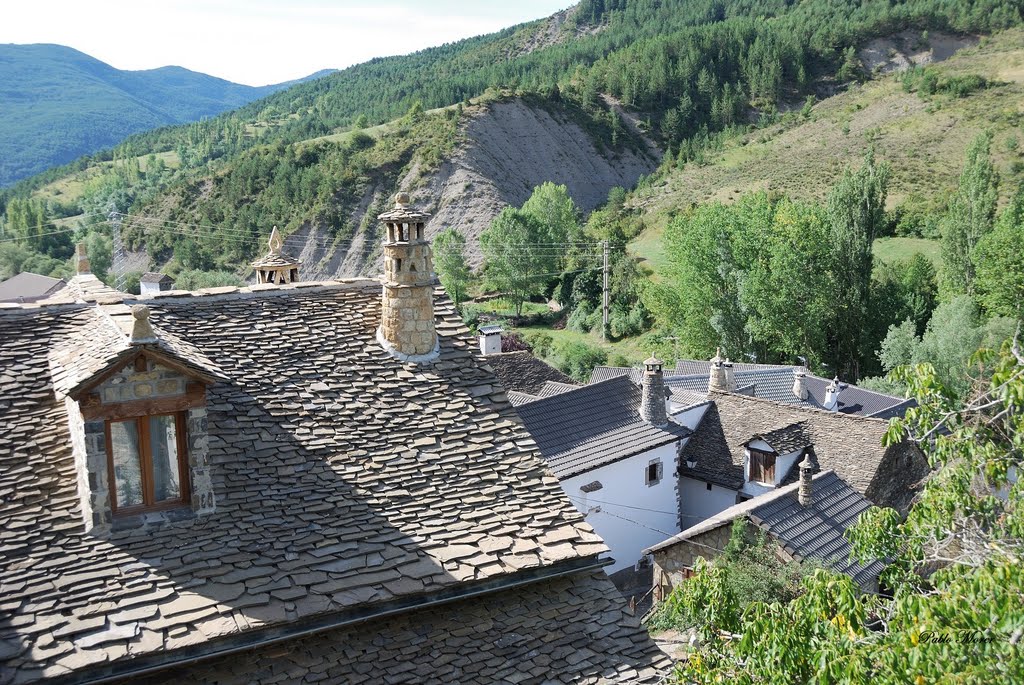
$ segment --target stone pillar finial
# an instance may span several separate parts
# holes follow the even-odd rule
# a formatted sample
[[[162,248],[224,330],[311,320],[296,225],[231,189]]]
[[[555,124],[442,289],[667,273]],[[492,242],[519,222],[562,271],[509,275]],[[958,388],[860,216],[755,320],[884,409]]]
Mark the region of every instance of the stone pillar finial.
[[[134,321],[129,343],[133,345],[156,344],[158,340],[150,322],[150,310],[148,306],[141,304],[132,305],[131,311]]]
[[[88,256],[85,243],[81,242],[76,245],[76,274],[87,274],[91,273],[91,265]]]

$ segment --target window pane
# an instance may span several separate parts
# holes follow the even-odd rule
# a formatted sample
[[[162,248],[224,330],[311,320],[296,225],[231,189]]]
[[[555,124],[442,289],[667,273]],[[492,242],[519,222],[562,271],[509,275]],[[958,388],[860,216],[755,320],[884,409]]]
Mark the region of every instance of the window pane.
[[[175,416],[154,416],[149,418],[150,438],[154,477],[154,493],[156,502],[180,499],[181,495],[179,464],[178,457],[177,428]]]
[[[135,420],[114,422],[110,423],[113,468],[114,472],[116,503],[119,508],[143,504],[143,489],[140,462],[138,425]]]

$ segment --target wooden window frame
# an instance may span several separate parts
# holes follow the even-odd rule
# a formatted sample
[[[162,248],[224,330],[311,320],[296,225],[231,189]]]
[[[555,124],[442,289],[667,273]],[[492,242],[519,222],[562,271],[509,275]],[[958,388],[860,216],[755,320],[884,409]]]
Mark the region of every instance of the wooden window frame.
[[[122,418],[111,418],[104,421],[108,475],[108,488],[111,511],[113,515],[132,515],[141,513],[173,509],[188,505],[191,500],[191,484],[186,435],[187,423],[185,411],[138,415]],[[139,456],[143,495],[143,504],[126,507],[118,507],[117,503],[116,478],[114,470],[111,423],[135,421],[139,438]],[[178,472],[181,495],[178,499],[155,502],[155,488],[149,419],[159,416],[173,416],[175,420],[177,449]]]
[[[772,452],[748,448],[750,453],[749,462],[749,474],[748,481],[764,484],[775,484],[775,472],[777,455]],[[755,476],[755,463],[758,464],[757,472],[760,477]]]

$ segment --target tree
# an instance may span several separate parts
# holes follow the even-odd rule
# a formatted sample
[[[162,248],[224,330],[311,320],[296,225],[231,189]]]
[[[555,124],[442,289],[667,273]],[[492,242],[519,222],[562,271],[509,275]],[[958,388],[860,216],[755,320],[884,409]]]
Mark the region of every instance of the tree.
[[[435,259],[435,267],[440,281],[457,308],[465,298],[467,286],[471,277],[471,272],[466,260],[465,253],[466,240],[464,236],[451,227],[438,233],[434,239],[433,248]]]
[[[830,362],[842,378],[857,380],[860,375],[859,355],[862,348],[861,341],[870,305],[871,283],[873,262],[872,247],[874,239],[881,233],[885,220],[885,206],[888,180],[892,171],[887,163],[876,164],[873,150],[869,150],[860,168],[854,172],[847,168],[828,196],[827,211],[830,222],[834,264],[832,284],[834,288],[834,317],[830,323],[831,343]]]
[[[1011,204],[1003,211],[993,231],[980,239],[972,257],[977,277],[976,286],[979,300],[985,310],[990,314],[1024,319],[1024,246],[1024,184],[1021,184]]]
[[[942,225],[943,285],[947,293],[973,293],[976,274],[973,253],[978,243],[992,228],[998,200],[998,174],[989,157],[991,134],[983,133],[974,140],[967,150],[967,161],[960,177],[958,190],[952,198]]]
[[[484,271],[485,281],[488,286],[508,295],[515,305],[516,316],[521,316],[523,303],[532,295],[542,293],[545,281],[541,277],[551,275],[552,254],[541,249],[548,233],[545,226],[533,216],[508,206],[494,219],[489,227],[481,233],[480,242],[485,259]]]
[[[678,589],[680,603],[695,616],[702,628],[703,644],[676,670],[679,683],[873,683],[880,685],[940,682],[1015,683],[1024,681],[1024,664],[1018,643],[1024,628],[1020,599],[1024,594],[1024,543],[1024,510],[1020,507],[1024,486],[1012,475],[1024,465],[1019,439],[1024,433],[1024,353],[1018,341],[1004,344],[1000,353],[980,352],[975,359],[988,369],[990,380],[964,402],[957,401],[926,364],[901,373],[919,405],[891,425],[885,441],[891,444],[907,438],[923,448],[935,470],[905,519],[893,510],[872,508],[849,533],[858,557],[893,560],[883,576],[892,596],[861,595],[850,578],[820,569],[805,581],[803,594],[789,603],[754,603],[741,613],[728,591],[728,578],[717,565],[697,564],[696,575]]]

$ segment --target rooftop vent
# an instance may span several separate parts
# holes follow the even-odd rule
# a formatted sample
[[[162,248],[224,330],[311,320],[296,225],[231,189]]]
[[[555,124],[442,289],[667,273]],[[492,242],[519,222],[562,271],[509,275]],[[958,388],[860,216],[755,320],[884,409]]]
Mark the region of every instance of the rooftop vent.
[[[253,262],[251,266],[255,270],[258,284],[284,284],[298,281],[298,270],[301,262],[282,252],[283,240],[276,226],[274,225],[268,243],[270,251],[263,257]]]

